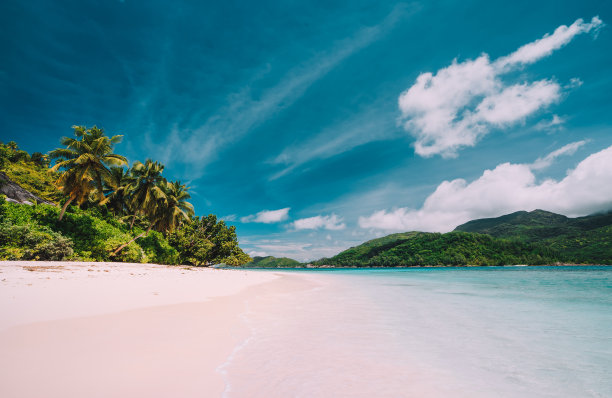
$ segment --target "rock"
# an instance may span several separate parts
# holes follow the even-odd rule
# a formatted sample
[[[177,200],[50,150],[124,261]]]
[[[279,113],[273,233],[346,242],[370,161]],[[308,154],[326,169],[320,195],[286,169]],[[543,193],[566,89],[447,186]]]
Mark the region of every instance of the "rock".
[[[16,183],[10,180],[10,179],[4,172],[0,172],[0,194],[4,195],[8,198],[6,200],[11,202],[23,204],[32,205],[33,203],[55,205],[55,204],[39,197],[28,191]]]

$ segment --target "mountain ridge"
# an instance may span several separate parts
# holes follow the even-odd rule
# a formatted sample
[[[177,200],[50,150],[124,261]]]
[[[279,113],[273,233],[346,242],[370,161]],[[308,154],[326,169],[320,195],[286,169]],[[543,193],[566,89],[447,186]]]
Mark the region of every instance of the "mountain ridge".
[[[449,233],[429,233],[416,231],[392,234],[381,238],[376,238],[346,250],[330,258],[325,258],[312,262],[312,266],[354,266],[361,267],[493,265],[516,265],[521,264],[536,265],[565,263],[586,264],[612,264],[612,212],[601,213],[587,216],[572,218],[544,210],[539,209],[532,211],[519,211],[498,217],[472,220],[459,226]]]

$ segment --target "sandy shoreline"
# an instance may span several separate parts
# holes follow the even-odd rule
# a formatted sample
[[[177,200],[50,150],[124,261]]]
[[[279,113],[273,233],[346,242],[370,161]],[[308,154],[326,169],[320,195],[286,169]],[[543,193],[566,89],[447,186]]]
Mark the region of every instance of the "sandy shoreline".
[[[246,301],[259,295],[300,288],[300,278],[296,276],[281,276],[274,272],[258,272],[239,270],[198,269],[145,264],[95,263],[0,262],[0,371],[0,397],[131,397],[136,396],[159,397],[184,397],[221,396],[225,387],[222,366],[235,348],[248,338],[249,331],[241,321]]]

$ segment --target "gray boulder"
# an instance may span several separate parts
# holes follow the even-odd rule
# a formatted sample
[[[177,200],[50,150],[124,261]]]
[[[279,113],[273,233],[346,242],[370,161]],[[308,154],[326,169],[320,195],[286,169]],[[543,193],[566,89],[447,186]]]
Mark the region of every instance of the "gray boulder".
[[[55,204],[39,197],[28,191],[16,183],[10,180],[10,179],[5,173],[0,171],[0,194],[5,195],[7,199],[5,200],[17,203],[31,205],[35,203],[44,204],[55,205]]]

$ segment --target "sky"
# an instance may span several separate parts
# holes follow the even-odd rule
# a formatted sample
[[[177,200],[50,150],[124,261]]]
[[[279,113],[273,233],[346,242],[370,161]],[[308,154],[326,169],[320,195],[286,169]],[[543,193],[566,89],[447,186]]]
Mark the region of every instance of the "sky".
[[[446,232],[471,219],[498,216],[520,210],[543,209],[575,217],[612,209],[612,4],[608,1],[416,1],[412,2],[360,1],[207,2],[203,1],[3,1],[0,6],[0,141],[16,140],[24,150],[46,152],[59,146],[59,137],[72,135],[71,125],[97,126],[125,138],[114,149],[132,162],[149,158],[165,163],[165,177],[188,183],[197,215],[215,214],[237,228],[240,244],[250,255],[286,256],[304,261],[330,256],[374,237],[409,230]]]

